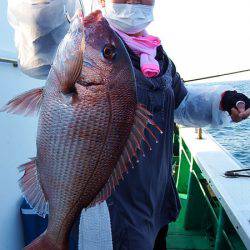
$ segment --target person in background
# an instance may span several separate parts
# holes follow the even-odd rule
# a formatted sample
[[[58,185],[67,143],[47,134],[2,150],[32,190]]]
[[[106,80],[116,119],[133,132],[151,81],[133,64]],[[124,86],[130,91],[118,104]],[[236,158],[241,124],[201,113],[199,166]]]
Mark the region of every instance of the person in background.
[[[230,115],[233,122],[239,122],[250,116],[249,100],[245,95],[223,87],[186,87],[176,70],[175,66],[162,47],[160,38],[151,35],[146,32],[146,28],[153,20],[154,0],[99,0],[100,7],[111,27],[122,39],[130,56],[135,71],[138,102],[145,104],[153,114],[153,118],[162,130],[164,135],[158,137],[158,144],[153,141],[146,135],[152,146],[151,152],[144,144],[145,156],[141,155],[138,162],[134,162],[135,168],[131,169],[107,201],[111,222],[113,249],[118,250],[139,250],[166,249],[166,239],[169,223],[177,219],[180,209],[180,204],[177,191],[172,176],[172,168],[173,134],[174,122],[190,127],[220,126],[228,122]],[[59,0],[48,1],[26,0],[19,1],[9,0],[9,20],[15,31],[16,43],[19,53],[19,61],[22,71],[26,74],[36,78],[45,79],[50,69],[57,46],[66,33],[68,26],[67,21],[64,17],[63,3]],[[78,0],[65,0],[64,2],[69,13],[73,13],[77,6]]]

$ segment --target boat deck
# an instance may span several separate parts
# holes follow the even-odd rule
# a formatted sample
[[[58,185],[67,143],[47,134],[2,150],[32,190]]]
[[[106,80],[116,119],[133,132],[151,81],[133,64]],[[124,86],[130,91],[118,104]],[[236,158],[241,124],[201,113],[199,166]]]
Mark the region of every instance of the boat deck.
[[[176,222],[170,224],[167,240],[167,249],[193,249],[202,250],[206,249],[225,250],[243,250],[250,249],[249,226],[247,225],[248,213],[242,214],[242,207],[244,203],[248,204],[250,198],[248,193],[241,190],[249,190],[249,182],[245,179],[229,179],[224,177],[223,173],[228,170],[240,168],[240,165],[225,151],[216,143],[212,137],[205,133],[202,140],[197,139],[194,129],[182,128],[178,137],[178,131],[175,136],[174,159],[174,163],[173,167],[174,177],[181,200],[182,205],[181,214]],[[241,207],[236,205],[241,204]]]
[[[167,240],[167,249],[170,250],[190,249],[195,250],[193,249],[202,250],[208,250],[213,249],[214,245],[214,243],[213,239],[209,238],[205,230],[186,230],[184,225],[185,221],[185,217],[187,204],[187,197],[183,196],[182,195],[181,201],[182,207],[180,215],[178,219],[175,223],[171,223],[169,229]]]

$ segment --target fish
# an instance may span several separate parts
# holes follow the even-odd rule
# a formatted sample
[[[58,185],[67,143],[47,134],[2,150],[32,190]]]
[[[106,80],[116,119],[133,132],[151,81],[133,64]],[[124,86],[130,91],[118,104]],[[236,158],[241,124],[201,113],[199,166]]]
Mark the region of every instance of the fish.
[[[1,110],[8,113],[26,115],[24,116],[39,114],[36,143],[38,155],[18,168],[23,174],[19,181],[22,193],[28,203],[38,215],[45,217],[48,213],[48,225],[46,230],[24,249],[29,250],[45,249],[50,250],[64,250],[69,249],[69,234],[73,224],[81,211],[104,201],[112,194],[112,190],[117,186],[134,162],[139,160],[138,156],[143,153],[143,144],[151,146],[145,135],[145,129],[149,135],[157,141],[157,137],[162,131],[153,120],[152,115],[143,104],[137,102],[135,75],[131,61],[123,42],[116,33],[112,30],[100,11],[96,11],[85,17],[78,10],[72,19],[67,33],[59,45],[44,87],[30,90],[10,100]]]

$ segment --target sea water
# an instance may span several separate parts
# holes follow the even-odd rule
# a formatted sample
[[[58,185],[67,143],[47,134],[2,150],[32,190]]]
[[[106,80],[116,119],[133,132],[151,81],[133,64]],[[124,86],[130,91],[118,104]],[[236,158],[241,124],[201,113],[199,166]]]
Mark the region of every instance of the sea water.
[[[248,119],[239,123],[231,123],[227,126],[222,128],[215,129],[209,128],[207,129],[212,136],[225,148],[237,159],[246,167],[250,167],[250,117]],[[245,94],[250,98],[250,80],[246,81],[241,81],[230,83],[232,82],[220,83],[216,83],[212,85],[225,85],[225,84],[229,85],[234,89]]]

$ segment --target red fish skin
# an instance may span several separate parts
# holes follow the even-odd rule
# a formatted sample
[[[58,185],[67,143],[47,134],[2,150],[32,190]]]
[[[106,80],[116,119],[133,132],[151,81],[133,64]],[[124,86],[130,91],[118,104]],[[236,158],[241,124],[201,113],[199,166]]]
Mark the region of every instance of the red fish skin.
[[[32,244],[29,245],[24,248],[26,250],[60,250],[65,250],[69,249],[68,241],[67,243],[66,241],[64,245],[59,247],[57,246],[51,241],[46,233],[46,232],[42,234],[33,241]]]
[[[63,94],[61,90],[61,79],[58,78],[57,65],[51,70],[46,85],[40,114],[37,139],[37,170],[40,183],[49,205],[49,218],[48,227],[44,237],[53,243],[54,249],[68,249],[68,235],[74,221],[83,208],[87,208],[106,183],[117,163],[131,131],[135,119],[136,101],[135,80],[129,57],[119,38],[114,33],[103,18],[100,18],[100,13],[95,13],[93,22],[89,22],[85,28],[85,49],[83,58],[89,60],[92,66],[83,64],[81,75],[75,85],[73,93]],[[113,63],[101,58],[101,50],[106,43],[115,45],[117,52],[117,57]],[[45,244],[40,241],[35,249],[39,249]],[[26,248],[32,249],[32,244]],[[94,18],[98,15],[98,21]]]
[[[136,101],[128,96],[129,90],[124,85],[123,89],[116,87],[112,91],[104,86],[98,86],[91,90],[87,90],[81,86],[77,86],[78,93],[83,101],[74,106],[74,110],[70,107],[72,113],[61,111],[61,107],[66,108],[54,98],[50,98],[50,101],[46,101],[46,109],[41,111],[41,118],[40,122],[41,126],[38,137],[38,151],[37,166],[42,186],[48,200],[50,209],[49,223],[47,231],[50,235],[50,237],[56,235],[55,239],[58,245],[64,244],[66,237],[77,214],[79,214],[83,207],[87,207],[103,186],[107,181],[121,154],[129,134],[134,121]]]

